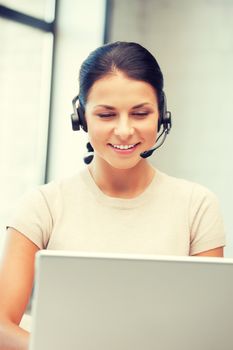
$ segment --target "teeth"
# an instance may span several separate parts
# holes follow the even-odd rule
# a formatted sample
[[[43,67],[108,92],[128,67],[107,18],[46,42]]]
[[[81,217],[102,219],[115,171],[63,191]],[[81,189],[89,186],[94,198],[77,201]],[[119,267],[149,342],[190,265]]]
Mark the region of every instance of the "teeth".
[[[111,145],[115,148],[124,150],[122,149],[129,149],[134,147],[136,145],[134,144],[130,145]]]

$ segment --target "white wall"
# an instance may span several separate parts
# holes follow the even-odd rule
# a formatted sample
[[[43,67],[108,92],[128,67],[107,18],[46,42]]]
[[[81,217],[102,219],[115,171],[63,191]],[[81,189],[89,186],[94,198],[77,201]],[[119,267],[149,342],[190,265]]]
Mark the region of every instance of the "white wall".
[[[173,115],[173,128],[162,149],[158,150],[152,161],[158,168],[171,174],[198,182],[208,187],[218,195],[223,212],[228,238],[228,243],[225,252],[225,256],[233,256],[233,228],[231,202],[233,195],[233,165],[231,154],[233,147],[233,139],[231,135],[233,128],[233,29],[232,23],[233,13],[233,2],[226,0],[163,0],[159,1],[145,0],[114,0],[111,33],[111,41],[120,40],[137,41],[152,51],[158,60],[165,77],[165,90],[167,94],[169,108]]]
[[[58,29],[56,45],[55,68],[54,72],[52,120],[51,129],[49,154],[48,181],[52,179],[64,177],[74,173],[84,167],[83,156],[86,152],[86,143],[87,135],[83,131],[75,132],[72,131],[70,115],[72,112],[72,106],[71,102],[74,96],[78,94],[78,74],[81,63],[91,51],[102,44],[103,40],[103,36],[105,13],[105,0],[81,0],[75,1],[70,0],[66,1],[59,1],[58,16]]]

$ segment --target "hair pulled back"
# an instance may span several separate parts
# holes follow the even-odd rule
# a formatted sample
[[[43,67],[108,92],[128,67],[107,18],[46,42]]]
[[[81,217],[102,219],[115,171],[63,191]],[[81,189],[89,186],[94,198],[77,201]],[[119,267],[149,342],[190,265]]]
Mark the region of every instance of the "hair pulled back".
[[[85,105],[91,88],[95,82],[107,75],[112,74],[119,70],[124,73],[127,77],[148,83],[154,88],[158,98],[159,110],[163,109],[163,76],[160,68],[154,56],[149,51],[139,44],[134,42],[127,42],[117,41],[117,42],[106,44],[91,52],[81,66],[79,77],[79,102],[82,108],[85,109]]]

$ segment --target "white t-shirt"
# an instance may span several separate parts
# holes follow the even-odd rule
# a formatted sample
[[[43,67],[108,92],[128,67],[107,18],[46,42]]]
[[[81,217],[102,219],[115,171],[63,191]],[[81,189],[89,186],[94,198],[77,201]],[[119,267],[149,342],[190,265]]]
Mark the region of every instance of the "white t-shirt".
[[[157,170],[152,181],[142,194],[132,199],[113,198],[104,194],[95,183],[87,168],[74,176],[60,181],[55,181],[39,187],[23,198],[15,214],[10,221],[8,226],[15,228],[30,239],[41,249],[66,250],[73,250],[83,252],[102,252],[113,253],[171,255],[191,255],[225,245],[225,237],[223,223],[218,202],[214,194],[204,187],[188,181],[171,177]]]

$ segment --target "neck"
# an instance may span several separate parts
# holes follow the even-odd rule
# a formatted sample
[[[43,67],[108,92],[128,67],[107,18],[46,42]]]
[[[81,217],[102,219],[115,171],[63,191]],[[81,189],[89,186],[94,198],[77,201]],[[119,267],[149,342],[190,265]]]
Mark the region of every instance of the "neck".
[[[107,195],[114,197],[127,198],[131,198],[135,197],[144,191],[149,184],[152,180],[155,172],[153,168],[148,162],[147,160],[143,159],[138,162],[137,165],[132,168],[126,169],[118,169],[114,168],[102,159],[95,155],[93,162],[89,165],[89,170],[95,182],[100,189]]]

